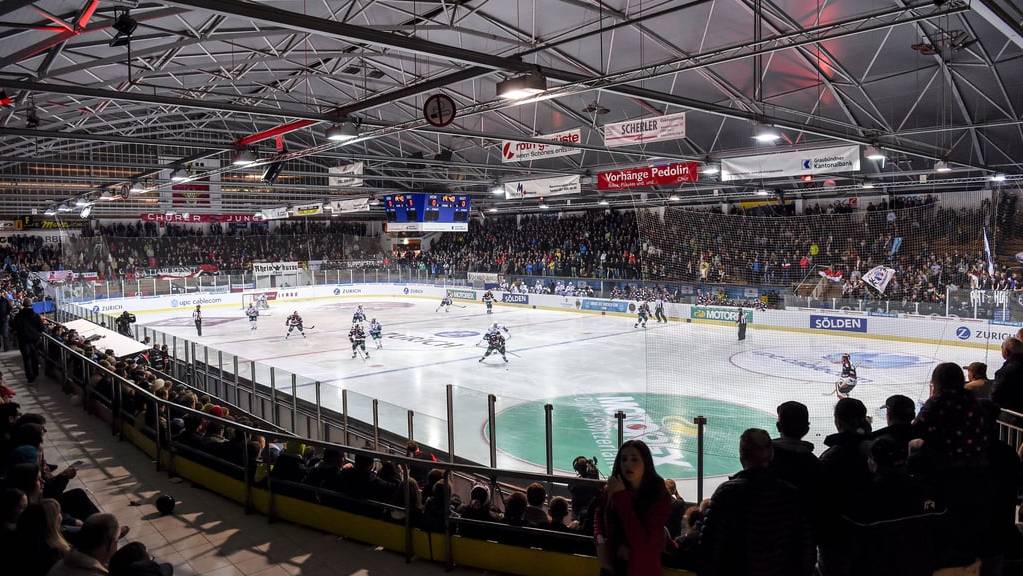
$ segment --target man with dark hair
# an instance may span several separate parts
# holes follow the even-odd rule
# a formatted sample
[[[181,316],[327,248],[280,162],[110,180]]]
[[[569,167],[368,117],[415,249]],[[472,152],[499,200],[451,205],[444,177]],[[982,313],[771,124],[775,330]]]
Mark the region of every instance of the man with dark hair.
[[[107,566],[110,559],[117,550],[117,543],[122,531],[115,516],[111,514],[100,513],[92,515],[86,520],[75,538],[75,547],[49,571],[48,576],[81,576],[104,575],[108,574]]]
[[[32,307],[32,302],[31,298],[25,298],[22,304],[22,308],[15,316],[13,320],[13,327],[18,340],[20,351],[23,359],[26,381],[32,384],[38,376],[39,366],[38,344],[44,330],[43,321]]]
[[[872,438],[876,440],[882,437],[888,437],[908,452],[908,443],[913,439],[912,422],[916,415],[915,402],[905,395],[892,395],[886,399],[885,406],[887,426],[873,433]]]
[[[1023,341],[1016,338],[1008,338],[1002,343],[1001,352],[1004,361],[1003,366],[995,372],[995,376],[991,394],[991,398],[1000,408],[1023,414]]]
[[[780,437],[772,440],[774,455],[769,467],[779,478],[796,486],[800,491],[805,503],[809,506],[815,501],[821,474],[821,464],[813,451],[815,445],[803,439],[809,431],[809,417],[807,405],[794,401],[781,403],[777,408],[778,419],[776,425]]]
[[[993,381],[987,377],[987,365],[982,362],[973,362],[966,367],[968,380],[965,388],[973,393],[978,400],[989,400],[991,396]]]
[[[828,449],[819,457],[823,467],[823,487],[836,496],[824,502],[820,512],[821,518],[819,541],[821,571],[825,574],[843,574],[852,565],[847,539],[843,532],[842,516],[854,513],[859,507],[863,497],[871,482],[871,474],[866,457],[870,431],[866,408],[862,402],[853,398],[842,398],[836,404],[834,410],[834,421],[837,432],[826,437],[824,442]]]
[[[759,429],[747,429],[740,438],[739,454],[743,470],[734,475],[717,489],[711,499],[701,533],[702,575],[769,574],[800,576],[812,574],[814,554],[810,524],[796,488],[773,474],[769,468],[773,455],[772,441],[766,431]]]

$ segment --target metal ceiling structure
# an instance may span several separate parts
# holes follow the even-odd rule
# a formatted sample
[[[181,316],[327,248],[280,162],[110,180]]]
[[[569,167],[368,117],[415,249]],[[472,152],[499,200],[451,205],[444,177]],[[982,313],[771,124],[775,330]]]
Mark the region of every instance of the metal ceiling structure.
[[[601,170],[668,160],[712,161],[752,153],[849,143],[884,147],[889,159],[858,174],[838,175],[828,184],[787,179],[750,183],[704,181],[679,188],[598,194],[616,206],[741,197],[755,188],[779,188],[806,195],[853,191],[866,179],[879,188],[903,191],[966,189],[981,186],[995,173],[1007,174],[1005,185],[1018,185],[1023,159],[1023,10],[1010,0],[321,0],[248,2],[240,0],[7,0],[0,4],[0,87],[13,102],[0,110],[0,215],[23,215],[84,194],[94,198],[142,179],[149,192],[95,205],[94,216],[132,215],[152,210],[170,168],[216,158],[221,168],[196,169],[196,175],[221,174],[224,212],[251,212],[285,204],[413,190],[466,192],[477,196],[476,205],[508,211],[536,210],[537,201],[506,201],[490,194],[495,183],[577,173],[585,178],[583,197],[556,199],[577,206],[597,203],[591,177]],[[687,138],[620,148],[604,147],[602,124],[686,111]],[[541,136],[576,128],[583,132],[578,154],[524,163],[502,162],[501,141],[545,142]],[[522,73],[541,73],[549,88],[535,97],[515,101],[497,97],[497,83]],[[459,111],[452,125],[433,128],[421,117],[424,99],[439,92],[452,98]],[[366,162],[365,187],[328,187],[327,168],[356,160]],[[346,118],[361,122],[361,136],[343,143],[325,139],[325,128]],[[751,138],[756,122],[782,129],[783,143],[762,147]],[[229,158],[240,147],[251,147],[262,160],[246,167],[232,166]],[[265,164],[283,161],[284,171],[272,187],[259,180]],[[955,174],[923,178],[939,159],[949,161]],[[126,15],[137,24],[128,44],[116,45]],[[761,81],[753,82],[758,61]]]

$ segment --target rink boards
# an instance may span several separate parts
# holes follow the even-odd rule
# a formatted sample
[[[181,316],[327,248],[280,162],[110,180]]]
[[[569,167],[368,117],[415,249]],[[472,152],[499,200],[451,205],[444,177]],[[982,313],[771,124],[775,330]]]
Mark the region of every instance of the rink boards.
[[[1005,338],[1015,335],[1021,323],[1008,323],[951,317],[936,317],[905,315],[879,316],[860,311],[803,309],[771,310],[747,310],[747,319],[751,331],[760,329],[928,344],[941,344],[985,349],[998,348]],[[455,303],[482,305],[481,298],[485,291],[469,287],[414,284],[344,284],[272,289],[265,290],[271,306],[287,302],[296,303],[320,300],[364,297],[412,298],[438,300],[449,295]],[[115,316],[124,310],[136,313],[166,313],[178,311],[186,315],[198,304],[205,309],[241,308],[242,293],[191,293],[187,294],[83,301],[76,303],[94,312]],[[512,293],[493,291],[497,305],[601,315],[634,316],[639,302],[586,297]],[[669,318],[678,321],[724,325],[736,324],[737,308],[666,303],[665,312]]]

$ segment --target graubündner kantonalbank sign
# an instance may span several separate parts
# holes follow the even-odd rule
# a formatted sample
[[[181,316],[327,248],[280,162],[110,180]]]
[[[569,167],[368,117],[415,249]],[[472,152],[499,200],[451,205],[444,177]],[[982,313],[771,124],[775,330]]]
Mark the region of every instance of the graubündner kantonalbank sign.
[[[860,171],[860,147],[856,145],[827,148],[721,159],[721,180],[726,181],[810,175]]]

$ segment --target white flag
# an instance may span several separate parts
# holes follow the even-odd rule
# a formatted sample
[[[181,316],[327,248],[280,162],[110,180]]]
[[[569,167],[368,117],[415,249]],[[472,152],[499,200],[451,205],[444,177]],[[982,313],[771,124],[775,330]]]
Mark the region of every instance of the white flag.
[[[984,247],[984,251],[987,262],[987,268],[989,276],[994,276],[994,265],[993,261],[986,228],[984,226],[983,233]]]
[[[863,277],[864,282],[875,289],[882,295],[895,274],[895,269],[881,265],[879,265],[868,271]]]

